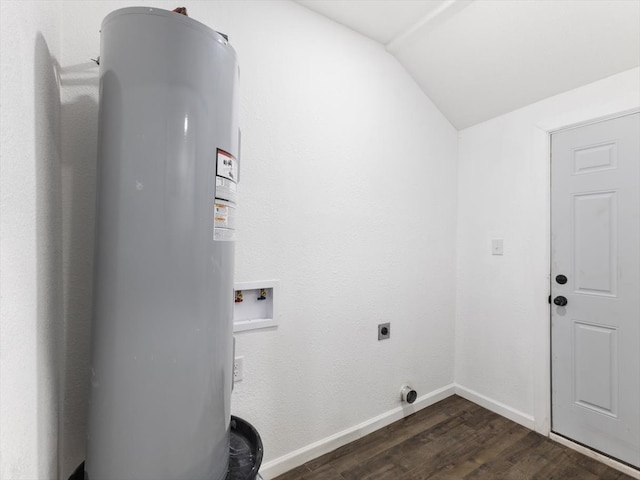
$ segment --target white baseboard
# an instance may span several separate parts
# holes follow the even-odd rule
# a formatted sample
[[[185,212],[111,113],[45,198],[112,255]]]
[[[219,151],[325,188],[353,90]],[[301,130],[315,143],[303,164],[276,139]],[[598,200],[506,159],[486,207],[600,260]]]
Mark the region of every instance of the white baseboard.
[[[526,414],[495,400],[478,393],[461,385],[455,384],[455,393],[460,396],[489,410],[513,421],[531,430],[535,430],[535,420],[533,416]]]
[[[330,452],[420,410],[429,406],[454,394],[456,386],[451,384],[419,397],[413,404],[397,407],[369,420],[325,438],[278,458],[265,463],[260,469],[260,473],[265,480],[269,480],[320,456]]]
[[[592,458],[630,476],[631,478],[640,479],[640,470],[635,469],[623,463],[617,461],[613,459],[574,442],[566,438],[551,432],[549,438],[588,457]]]

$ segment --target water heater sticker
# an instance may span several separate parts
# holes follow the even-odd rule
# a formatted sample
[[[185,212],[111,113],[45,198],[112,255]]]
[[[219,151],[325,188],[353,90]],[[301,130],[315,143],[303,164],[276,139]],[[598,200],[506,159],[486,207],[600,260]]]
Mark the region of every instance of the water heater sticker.
[[[238,162],[236,158],[232,155],[218,148],[217,150],[216,174],[217,178],[224,178],[229,180],[234,183],[237,183],[238,179]]]
[[[217,176],[216,179],[216,188],[215,193],[216,199],[226,200],[230,202],[235,204],[237,200],[237,184],[225,178]]]
[[[214,215],[214,240],[219,241],[235,241],[235,207],[229,202],[216,199]]]
[[[237,159],[232,155],[220,149],[217,149],[216,168],[215,203],[214,222],[214,233],[213,237],[214,241],[236,241],[235,226],[235,208],[237,197],[238,163]]]

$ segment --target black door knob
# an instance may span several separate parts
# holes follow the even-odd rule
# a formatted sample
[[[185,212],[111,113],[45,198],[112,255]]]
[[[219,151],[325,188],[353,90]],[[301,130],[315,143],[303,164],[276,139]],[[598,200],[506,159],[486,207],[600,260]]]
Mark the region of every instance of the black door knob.
[[[568,301],[567,301],[566,297],[562,296],[556,296],[553,301],[555,305],[559,306],[563,306],[567,305]]]

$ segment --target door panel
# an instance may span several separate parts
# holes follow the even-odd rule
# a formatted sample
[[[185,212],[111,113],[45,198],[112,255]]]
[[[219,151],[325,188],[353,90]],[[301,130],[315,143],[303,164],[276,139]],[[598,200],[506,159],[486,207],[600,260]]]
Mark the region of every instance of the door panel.
[[[617,366],[618,350],[618,342],[617,329],[606,326],[593,325],[576,321],[573,323],[574,329],[574,356],[573,360],[575,373],[574,400],[576,404],[600,413],[617,417],[617,404],[618,370]]]
[[[617,196],[616,192],[599,192],[573,195],[573,278],[575,278],[575,293],[580,293],[588,295],[604,295],[615,296],[617,273],[617,209],[616,204]]]
[[[566,297],[566,305],[551,304],[552,348],[552,430],[557,433],[640,468],[640,113],[593,124],[552,134],[552,273],[552,297]],[[561,284],[555,280],[557,275],[565,275],[568,282]]]
[[[573,158],[574,174],[583,174],[614,169],[617,165],[617,142],[607,142],[603,144],[590,146],[573,150]]]

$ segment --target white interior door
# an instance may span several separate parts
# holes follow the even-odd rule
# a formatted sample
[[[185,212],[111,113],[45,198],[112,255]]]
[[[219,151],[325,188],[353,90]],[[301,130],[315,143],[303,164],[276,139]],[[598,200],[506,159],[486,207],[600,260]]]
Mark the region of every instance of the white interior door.
[[[552,431],[640,468],[640,114],[633,114],[552,134],[552,247],[551,283],[552,375]]]

